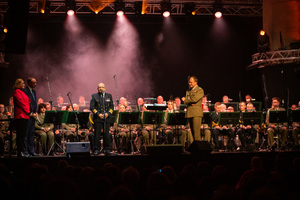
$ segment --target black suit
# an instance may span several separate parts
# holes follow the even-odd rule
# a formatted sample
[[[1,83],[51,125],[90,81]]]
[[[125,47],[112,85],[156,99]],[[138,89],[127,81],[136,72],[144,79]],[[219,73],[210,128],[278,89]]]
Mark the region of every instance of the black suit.
[[[30,118],[28,121],[27,135],[24,140],[25,149],[25,153],[34,154],[34,141],[35,123],[35,119],[31,117]],[[33,113],[37,113],[37,102],[36,91],[32,89],[32,90],[27,86],[26,88],[25,86],[24,93],[29,97],[30,101],[30,111]],[[26,149],[27,146],[27,151]]]
[[[110,124],[109,118],[113,112],[114,108],[113,99],[112,100],[112,95],[108,93],[104,93],[104,98],[101,93],[96,93],[92,95],[90,102],[90,109],[93,113],[93,117],[95,132],[95,141],[94,150],[99,150],[101,149],[100,138],[102,129],[103,131],[103,145],[104,151],[109,153],[111,151],[112,143],[112,138],[109,132]],[[99,119],[99,114],[103,114],[107,112],[108,116],[108,117],[104,119]]]

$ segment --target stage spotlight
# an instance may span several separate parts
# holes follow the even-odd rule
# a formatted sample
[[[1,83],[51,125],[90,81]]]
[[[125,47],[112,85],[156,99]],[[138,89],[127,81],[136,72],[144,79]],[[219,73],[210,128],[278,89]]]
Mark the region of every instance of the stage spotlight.
[[[260,33],[261,36],[264,36],[265,35],[265,31],[263,30],[261,30]]]
[[[121,11],[117,11],[116,15],[120,17],[124,15],[124,12],[120,10]]]
[[[170,12],[168,11],[164,11],[163,14],[164,17],[169,17],[170,16]]]
[[[76,7],[76,3],[75,0],[65,0],[66,7],[66,11],[68,16],[71,16],[75,14]]]
[[[115,12],[117,16],[123,16],[125,11],[125,3],[120,0],[118,0],[114,2],[114,6]]]
[[[74,10],[68,10],[67,13],[68,16],[73,16],[75,14]]]
[[[223,5],[221,0],[215,0],[215,1],[212,6],[213,6],[213,10],[214,12],[215,18],[221,18],[223,15],[223,10],[224,12],[223,7]]]
[[[218,11],[216,12],[215,13],[215,17],[217,18],[221,18],[222,16],[222,12]]]
[[[258,52],[260,53],[265,52],[270,50],[270,46],[269,37],[265,31],[263,30],[261,30],[258,37]]]
[[[161,5],[161,11],[163,16],[165,17],[169,17],[171,14],[171,4],[167,2],[162,2]]]

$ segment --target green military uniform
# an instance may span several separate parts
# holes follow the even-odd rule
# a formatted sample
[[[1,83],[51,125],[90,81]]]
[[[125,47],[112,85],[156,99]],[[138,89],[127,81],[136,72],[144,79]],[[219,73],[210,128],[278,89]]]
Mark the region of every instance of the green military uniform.
[[[210,128],[208,124],[203,124],[203,128],[202,131],[204,132],[202,132],[204,135],[204,140],[209,142],[210,144],[211,138],[211,133]]]
[[[70,141],[70,142],[74,142],[74,139],[76,135],[76,132],[71,131],[72,128],[76,129],[77,127],[77,125],[75,124],[70,124],[62,123],[62,128],[66,130],[64,134]]]
[[[277,125],[282,126],[279,129],[279,133],[277,134],[281,135],[282,146],[284,146],[287,139],[288,133],[288,129],[282,129],[282,127],[287,127],[288,124],[286,123],[278,123],[280,124],[269,123],[269,112],[272,111],[285,111],[285,109],[281,107],[277,107],[279,108],[270,108],[267,112],[266,119],[266,123],[269,128],[267,130],[268,138],[268,142],[269,146],[273,146],[274,144],[274,135],[275,131],[277,131],[277,127],[276,130],[272,128],[269,126],[273,125]]]
[[[195,140],[201,140],[200,131],[202,120],[203,115],[202,104],[202,99],[204,95],[204,90],[197,85],[191,89],[188,91],[187,91],[184,103],[185,104],[187,105],[186,118],[188,118],[188,119],[191,129],[193,135]]]
[[[44,124],[45,113],[39,113],[35,122],[35,134],[39,136],[40,136],[41,141],[41,145],[43,153],[46,154],[47,154],[48,150],[47,145],[47,136],[48,138],[50,148],[54,142],[54,135],[53,130],[54,126],[53,124],[45,123]],[[46,132],[42,129],[51,129],[47,132]]]

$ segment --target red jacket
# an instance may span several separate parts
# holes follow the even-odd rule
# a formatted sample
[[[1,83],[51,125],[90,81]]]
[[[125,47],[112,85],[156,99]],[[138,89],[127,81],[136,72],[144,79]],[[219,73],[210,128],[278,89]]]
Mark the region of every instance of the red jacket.
[[[14,101],[14,115],[15,119],[29,119],[30,109],[30,100],[26,94],[21,90],[19,89],[15,89],[13,97]]]

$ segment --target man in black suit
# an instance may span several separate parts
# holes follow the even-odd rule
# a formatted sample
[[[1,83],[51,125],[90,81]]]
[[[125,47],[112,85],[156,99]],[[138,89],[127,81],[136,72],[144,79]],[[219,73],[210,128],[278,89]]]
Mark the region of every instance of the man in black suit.
[[[34,140],[35,122],[37,114],[37,99],[36,92],[34,89],[36,86],[37,81],[36,80],[36,79],[31,77],[27,79],[27,87],[25,87],[24,91],[27,96],[29,97],[30,101],[30,105],[31,113],[33,113],[33,114],[28,121],[28,127],[27,136],[25,137],[24,144],[25,150],[25,154],[29,154],[32,156],[37,156],[37,155],[34,151]]]
[[[106,91],[105,84],[103,83],[99,83],[98,86],[98,93],[93,94],[90,101],[90,109],[93,113],[93,117],[95,132],[95,137],[94,154],[97,155],[100,153],[101,146],[100,141],[100,136],[102,131],[103,133],[103,144],[104,154],[107,155],[111,155],[112,143],[112,137],[109,132],[110,124],[110,123],[109,119],[113,112],[114,108],[113,100],[111,94],[104,92]]]

